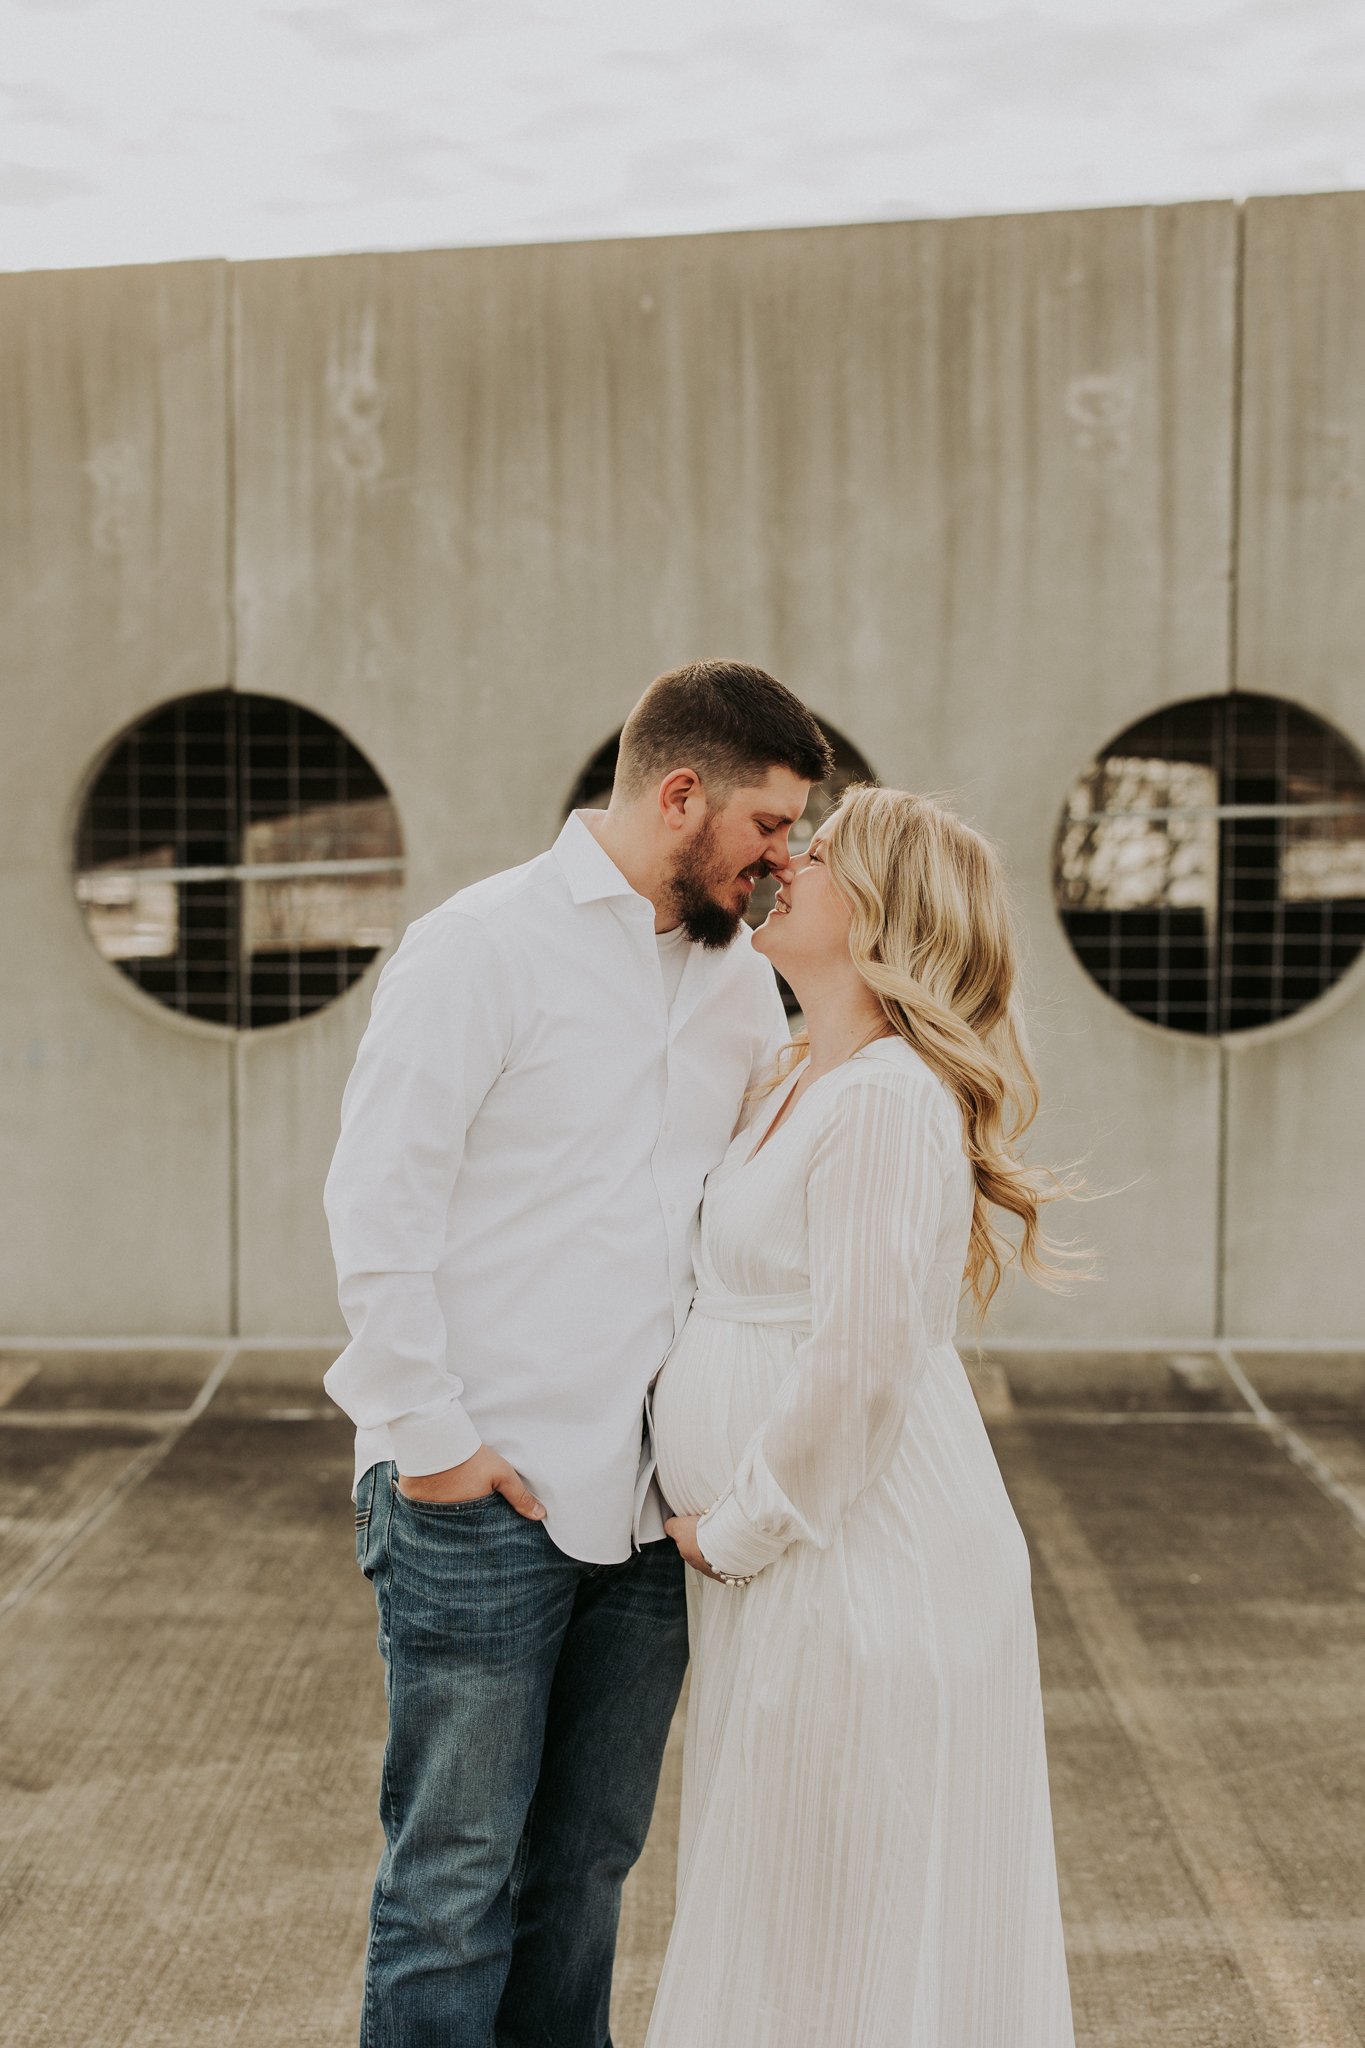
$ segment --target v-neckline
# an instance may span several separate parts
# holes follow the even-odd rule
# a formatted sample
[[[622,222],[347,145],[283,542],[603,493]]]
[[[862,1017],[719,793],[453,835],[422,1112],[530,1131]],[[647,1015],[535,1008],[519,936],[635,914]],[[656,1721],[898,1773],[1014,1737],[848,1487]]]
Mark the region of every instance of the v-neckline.
[[[757,1143],[740,1162],[741,1169],[753,1163],[775,1134],[780,1123],[791,1120],[799,1106],[792,1103],[792,1096],[799,1083],[802,1071],[809,1063],[808,1052],[791,1077],[791,1083],[778,1108],[766,1125]],[[872,1046],[882,1043],[892,1034],[886,1033],[858,1048],[845,1059],[818,1076],[814,1076],[807,1087],[806,1094],[822,1081],[841,1071],[844,1066],[857,1059]]]
[[[778,1126],[787,1116],[789,1111],[794,1114],[793,1096],[799,1084],[802,1071],[808,1064],[808,1056],[799,1063],[776,1110],[765,1125],[762,1135],[741,1161],[741,1167],[752,1163],[766,1146],[770,1137],[774,1135]],[[815,1086],[820,1076],[808,1085]]]

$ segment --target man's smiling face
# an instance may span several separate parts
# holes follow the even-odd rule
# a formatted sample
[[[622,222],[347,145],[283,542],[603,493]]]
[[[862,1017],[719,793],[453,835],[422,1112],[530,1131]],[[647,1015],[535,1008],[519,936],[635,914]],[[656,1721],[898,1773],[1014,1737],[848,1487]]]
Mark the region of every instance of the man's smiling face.
[[[758,881],[770,873],[785,873],[789,865],[788,833],[802,814],[811,785],[788,769],[773,766],[762,781],[737,787],[721,807],[708,809],[701,826],[677,856],[669,880],[672,910],[692,941],[719,951],[733,943]]]

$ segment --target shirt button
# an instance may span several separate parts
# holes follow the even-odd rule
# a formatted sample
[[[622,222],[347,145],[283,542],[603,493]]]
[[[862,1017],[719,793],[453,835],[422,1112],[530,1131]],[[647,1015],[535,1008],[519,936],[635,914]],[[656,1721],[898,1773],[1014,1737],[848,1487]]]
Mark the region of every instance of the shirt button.
[[[671,1118],[664,1121],[662,1127],[663,1133],[668,1134],[672,1132],[673,1128],[673,1121]]]

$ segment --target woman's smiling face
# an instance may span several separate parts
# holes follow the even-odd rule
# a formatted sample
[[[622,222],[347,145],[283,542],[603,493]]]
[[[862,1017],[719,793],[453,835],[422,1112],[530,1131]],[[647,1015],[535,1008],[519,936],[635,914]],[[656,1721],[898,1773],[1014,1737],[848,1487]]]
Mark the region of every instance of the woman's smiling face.
[[[791,860],[789,877],[782,882],[774,908],[754,936],[754,944],[789,981],[795,971],[847,956],[851,909],[835,882],[828,865],[828,826],[822,826],[812,839],[806,852]]]

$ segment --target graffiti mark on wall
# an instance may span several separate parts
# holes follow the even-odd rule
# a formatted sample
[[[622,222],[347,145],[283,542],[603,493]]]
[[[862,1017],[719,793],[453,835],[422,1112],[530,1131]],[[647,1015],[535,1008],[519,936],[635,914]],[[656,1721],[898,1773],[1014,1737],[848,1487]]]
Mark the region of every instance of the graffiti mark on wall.
[[[33,1038],[23,1042],[0,1043],[0,1068],[11,1068],[21,1064],[30,1070],[87,1067],[91,1061],[91,1043],[84,1037],[73,1039]]]
[[[83,467],[91,487],[91,540],[96,553],[105,558],[118,558],[124,554],[131,540],[135,513],[142,486],[141,468],[135,446],[128,442],[110,442],[98,447]]]
[[[377,342],[375,313],[370,308],[348,325],[347,332],[330,346],[326,375],[330,459],[346,478],[358,484],[373,482],[383,471],[385,460],[382,429],[388,396],[376,370]]]
[[[1065,408],[1072,423],[1072,441],[1077,450],[1104,467],[1126,467],[1131,453],[1131,425],[1136,399],[1131,378],[1121,373],[1091,373],[1071,379],[1066,389]]]

